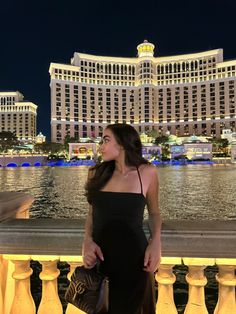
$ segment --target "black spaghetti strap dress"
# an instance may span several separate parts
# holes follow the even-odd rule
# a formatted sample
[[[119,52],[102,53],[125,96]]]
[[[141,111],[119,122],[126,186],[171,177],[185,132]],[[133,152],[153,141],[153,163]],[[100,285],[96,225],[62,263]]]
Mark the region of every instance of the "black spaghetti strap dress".
[[[146,248],[148,244],[146,237],[143,230],[143,216],[146,200],[143,194],[141,178],[138,169],[137,169],[141,187],[141,193],[119,192],[98,191],[94,197],[92,202],[93,212],[93,240],[100,246],[104,256],[104,261],[102,264],[102,271],[108,276],[110,281],[109,300],[109,314],[155,314],[154,279],[153,274],[144,271],[144,257]]]

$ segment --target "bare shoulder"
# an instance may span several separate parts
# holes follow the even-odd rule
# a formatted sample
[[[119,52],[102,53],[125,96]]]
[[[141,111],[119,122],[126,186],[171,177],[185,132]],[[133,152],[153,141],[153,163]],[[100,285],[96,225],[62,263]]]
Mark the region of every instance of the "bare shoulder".
[[[156,190],[157,187],[158,189],[158,176],[157,169],[154,165],[150,164],[141,164],[139,168],[143,186],[144,193],[146,196],[149,190],[150,192],[150,188]]]
[[[152,177],[152,178],[157,176],[157,170],[156,166],[155,166],[151,164],[141,164],[139,168],[142,175],[146,177],[146,176],[148,177]]]

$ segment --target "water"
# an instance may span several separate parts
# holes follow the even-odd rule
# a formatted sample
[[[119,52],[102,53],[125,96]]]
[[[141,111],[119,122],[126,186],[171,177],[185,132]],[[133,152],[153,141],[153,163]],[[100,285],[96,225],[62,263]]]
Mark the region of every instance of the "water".
[[[235,193],[236,165],[219,166],[205,165],[189,165],[187,166],[176,166],[162,167],[158,168],[160,183],[160,208],[164,219],[192,219],[201,220],[224,219],[236,219],[236,202]],[[30,212],[31,218],[85,218],[87,213],[88,207],[84,193],[84,186],[87,176],[87,167],[83,166],[77,167],[52,167],[4,168],[0,169],[0,191],[24,191],[33,195],[35,199]]]
[[[236,165],[213,166],[211,165],[188,165],[186,166],[170,166],[158,168],[160,183],[160,208],[164,219],[190,219],[203,220],[222,219],[227,220],[232,219],[236,219],[236,202],[235,193]],[[39,167],[35,168],[31,167],[25,168],[0,168],[0,191],[24,191],[33,195],[35,199],[30,211],[31,218],[85,218],[87,213],[88,208],[84,192],[84,185],[86,181],[88,168],[83,166],[78,167]],[[185,278],[187,271],[187,266],[175,266],[174,270],[177,280],[174,286],[174,297],[179,313],[183,313],[188,298],[187,285]],[[217,300],[217,283],[215,279],[215,275],[217,271],[216,267],[208,267],[206,271],[208,282],[205,288],[206,294],[206,302],[209,313],[213,313]],[[35,273],[32,277],[31,286],[32,293],[37,307],[41,297],[41,282],[38,277],[41,267],[38,262],[30,262]],[[61,274],[58,280],[60,297],[65,309],[65,304],[63,298],[64,292],[68,283],[66,277],[68,270],[68,265],[60,263],[59,267]],[[147,218],[147,211],[145,215]]]

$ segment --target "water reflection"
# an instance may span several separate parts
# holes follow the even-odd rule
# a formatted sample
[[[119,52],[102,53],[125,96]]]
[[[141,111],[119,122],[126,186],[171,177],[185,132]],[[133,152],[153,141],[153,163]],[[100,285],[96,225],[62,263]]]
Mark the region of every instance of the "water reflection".
[[[162,213],[164,219],[231,219],[236,218],[236,209],[235,190],[234,186],[236,177],[236,165],[221,166],[203,165],[189,165],[187,166],[161,167],[158,169],[160,180],[160,205]],[[78,167],[50,167],[8,168],[0,169],[0,191],[24,191],[33,195],[35,199],[31,209],[31,218],[45,217],[58,218],[84,218],[87,213],[88,207],[84,193],[84,186],[87,176],[87,166],[82,166]]]
[[[236,177],[236,166],[224,166],[224,167],[205,165],[198,166],[194,165],[190,165],[185,167],[176,167],[160,168],[160,188],[161,206],[164,217],[165,216],[172,219],[209,219],[229,219],[236,218],[236,209],[235,190],[234,186]]]

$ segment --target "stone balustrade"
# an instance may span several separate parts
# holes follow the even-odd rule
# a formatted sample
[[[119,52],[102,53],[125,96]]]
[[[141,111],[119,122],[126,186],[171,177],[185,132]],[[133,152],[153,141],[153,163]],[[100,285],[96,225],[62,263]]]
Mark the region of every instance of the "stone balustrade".
[[[235,276],[236,262],[236,221],[164,221],[162,235],[162,258],[160,267],[155,276],[158,284],[158,296],[156,306],[156,314],[178,314],[174,300],[173,293],[176,277],[172,269],[176,265],[186,265],[188,270],[186,276],[186,288],[188,284],[188,300],[183,314],[204,314],[208,313],[205,300],[205,288],[207,281],[204,270],[209,266],[217,265],[218,273],[215,279],[218,283],[218,301],[213,314],[236,314],[235,291],[236,280]],[[0,313],[7,314],[31,314],[36,313],[36,307],[30,291],[30,277],[32,273],[30,266],[30,260],[37,261],[42,265],[42,270],[39,276],[42,282],[42,294],[41,301],[37,310],[38,314],[63,314],[63,308],[58,295],[58,279],[60,273],[57,263],[66,262],[70,265],[69,279],[76,266],[82,264],[81,248],[84,231],[84,221],[80,220],[60,219],[13,219],[0,222],[0,251],[2,255],[0,261],[0,268],[3,261],[8,261],[14,265],[14,271],[12,275],[14,279],[14,290],[7,281],[4,287],[1,277],[0,304]],[[69,304],[65,310],[66,314],[84,313]],[[144,229],[148,236],[148,229],[145,222]]]
[[[24,219],[29,218],[29,209],[34,199],[31,195],[21,192],[0,192],[0,222],[7,219],[12,218],[17,218]],[[12,299],[11,299],[14,294],[15,290],[15,286],[17,285],[11,275],[12,275],[15,267],[13,263],[8,261],[8,260],[3,258],[0,250],[0,313],[9,312],[8,308],[10,308]],[[11,296],[8,298],[8,291],[5,290],[7,285],[11,290]],[[3,300],[10,299],[7,303]],[[9,274],[9,276],[6,275]]]

